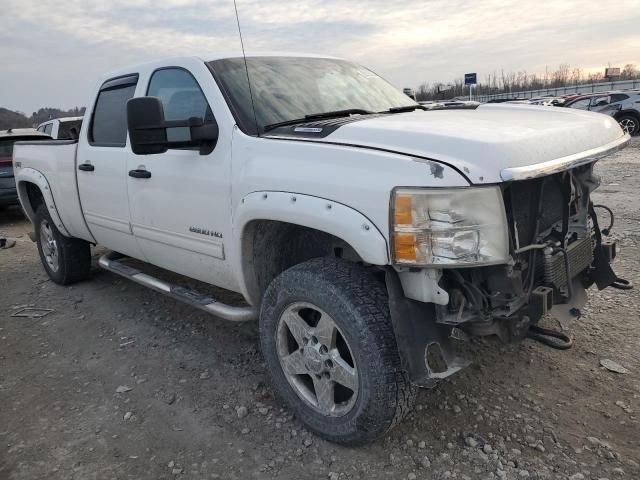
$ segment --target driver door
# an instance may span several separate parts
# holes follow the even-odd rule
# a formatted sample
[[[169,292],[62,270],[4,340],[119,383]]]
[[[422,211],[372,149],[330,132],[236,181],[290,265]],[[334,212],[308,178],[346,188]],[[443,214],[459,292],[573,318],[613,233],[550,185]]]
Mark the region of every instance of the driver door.
[[[128,159],[128,191],[130,202],[132,231],[148,261],[163,268],[209,283],[229,288],[228,282],[232,281],[228,272],[225,240],[231,237],[230,199],[231,151],[231,125],[219,125],[220,135],[214,151],[207,155],[201,155],[198,148],[172,148],[161,154],[137,155],[131,152]],[[213,103],[206,97],[196,77],[214,84],[209,72],[194,72],[180,66],[159,68],[150,74],[145,96],[159,97],[162,103],[166,120],[183,120],[193,117],[205,118],[205,122],[214,121]],[[167,140],[180,141],[189,137],[188,128],[168,128]]]

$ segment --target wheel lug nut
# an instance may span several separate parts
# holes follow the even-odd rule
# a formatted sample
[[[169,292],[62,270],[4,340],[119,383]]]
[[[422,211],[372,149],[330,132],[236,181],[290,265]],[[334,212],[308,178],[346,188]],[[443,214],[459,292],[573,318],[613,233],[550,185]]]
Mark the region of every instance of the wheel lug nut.
[[[310,340],[306,337],[303,337],[303,344],[306,345],[309,341]]]
[[[326,346],[322,345],[319,350],[321,352],[319,353],[325,354],[329,351],[328,350]]]
[[[332,369],[334,365],[333,364],[332,360],[326,360],[325,363],[326,368]]]
[[[317,345],[318,341],[316,337],[314,336],[312,336],[311,339],[311,343],[315,345],[316,343]]]

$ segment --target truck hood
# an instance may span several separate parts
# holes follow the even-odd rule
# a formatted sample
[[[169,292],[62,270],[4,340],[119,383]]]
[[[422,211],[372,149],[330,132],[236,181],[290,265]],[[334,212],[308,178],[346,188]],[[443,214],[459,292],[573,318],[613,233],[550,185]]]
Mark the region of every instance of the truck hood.
[[[474,110],[453,110],[419,111],[383,116],[347,123],[323,139],[328,142],[388,150],[445,163],[455,168],[473,184],[492,183],[529,178],[548,174],[595,160],[624,146],[629,141],[613,118],[605,115],[564,108],[518,105],[482,105]]]

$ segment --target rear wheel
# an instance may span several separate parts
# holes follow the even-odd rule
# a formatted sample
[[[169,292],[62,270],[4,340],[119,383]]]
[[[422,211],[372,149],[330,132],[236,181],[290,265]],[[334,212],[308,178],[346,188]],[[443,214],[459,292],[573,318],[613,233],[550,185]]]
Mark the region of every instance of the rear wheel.
[[[67,285],[88,278],[90,271],[91,261],[90,246],[88,242],[80,239],[66,237],[61,234],[54,224],[46,207],[42,204],[37,208],[34,221],[37,246],[42,263],[51,280],[62,285]]]
[[[637,135],[640,131],[640,120],[633,115],[623,115],[617,119],[620,125],[624,132],[632,136]]]
[[[276,391],[292,408],[307,427],[326,439],[343,444],[360,444],[375,440],[397,424],[412,407],[416,392],[402,369],[390,318],[386,287],[365,268],[339,259],[321,258],[302,263],[284,272],[271,283],[263,300],[260,317],[260,333],[263,352]]]

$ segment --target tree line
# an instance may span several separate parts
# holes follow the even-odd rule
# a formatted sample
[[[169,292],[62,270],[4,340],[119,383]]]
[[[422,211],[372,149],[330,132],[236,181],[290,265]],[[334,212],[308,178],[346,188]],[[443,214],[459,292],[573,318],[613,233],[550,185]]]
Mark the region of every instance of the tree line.
[[[529,73],[525,70],[517,72],[507,72],[503,70],[485,75],[483,79],[478,78],[478,82],[473,91],[474,95],[509,94],[526,91],[546,89],[603,82],[610,80],[604,78],[604,71],[588,73],[580,68],[573,68],[568,64],[562,63],[557,69],[553,70],[546,68],[544,74]],[[464,78],[457,78],[453,82],[445,83],[441,82],[427,83],[420,85],[416,91],[417,100],[436,100],[468,95],[469,87],[464,85]],[[621,76],[615,80],[633,80],[640,79],[640,70],[633,64],[627,64],[621,71]]]
[[[0,107],[0,130],[5,130],[9,128],[27,128],[34,127],[48,120],[56,118],[68,117],[83,116],[85,111],[85,107],[75,107],[68,110],[64,110],[50,107],[42,108],[34,112],[29,116],[22,112],[9,110]]]

